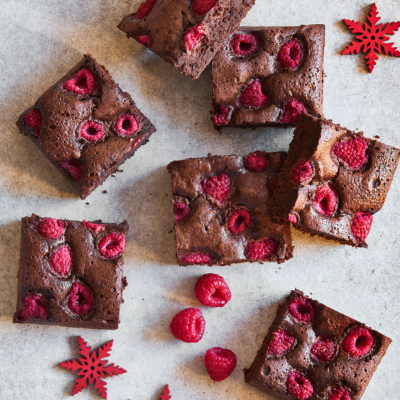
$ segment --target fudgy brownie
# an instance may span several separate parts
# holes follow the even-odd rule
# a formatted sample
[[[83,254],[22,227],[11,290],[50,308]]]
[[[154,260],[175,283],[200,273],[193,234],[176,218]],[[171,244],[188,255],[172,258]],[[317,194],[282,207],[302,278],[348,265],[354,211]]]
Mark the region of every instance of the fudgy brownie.
[[[17,311],[14,316],[14,323],[29,323],[99,329],[118,329],[120,305],[123,301],[122,293],[127,284],[126,279],[123,275],[123,254],[125,246],[125,237],[128,231],[128,224],[105,224],[100,221],[92,222],[83,222],[60,220],[33,215],[22,219],[22,228],[20,264],[18,276],[18,298]]]
[[[27,110],[19,117],[17,125],[21,133],[29,137],[73,185],[83,200],[92,192],[128,158],[132,156],[139,147],[146,143],[155,129],[151,123],[138,109],[129,94],[121,90],[103,66],[99,65],[90,55],[85,55],[82,61],[42,95],[33,106]]]
[[[276,184],[276,180],[286,153],[281,152],[271,153],[257,151],[245,157],[237,156],[214,156],[210,155],[206,158],[190,159],[172,162],[168,166],[172,181],[173,205],[175,217],[175,227],[177,262],[181,265],[200,264],[217,265],[227,265],[240,262],[273,261],[280,263],[292,258],[293,249],[288,223],[273,221],[269,208],[270,198]]]
[[[289,399],[360,400],[363,394],[391,342],[389,338],[359,322],[305,296],[298,290],[291,292],[284,304],[280,305],[275,319],[252,365],[245,373],[245,381],[278,399],[291,400]]]
[[[318,234],[337,241],[357,247],[367,247],[365,241],[370,229],[374,214],[381,209],[384,203],[400,158],[400,150],[371,139],[364,138],[362,133],[353,132],[329,121],[304,114],[300,119],[298,124],[274,194],[271,209],[273,214],[283,220],[292,222],[297,229],[314,234]]]
[[[214,113],[213,121],[216,128],[231,126],[242,127],[273,126],[284,126],[296,124],[301,113],[306,112],[316,116],[323,116],[323,101],[325,25],[309,25],[297,27],[240,27],[238,32],[228,37],[222,49],[212,61],[212,70]]]
[[[117,27],[125,32],[129,38],[133,38],[150,49],[184,74],[196,80],[215,55],[222,47],[226,37],[237,30],[242,20],[254,4],[256,0],[146,0],[140,6],[136,12],[124,18]]]

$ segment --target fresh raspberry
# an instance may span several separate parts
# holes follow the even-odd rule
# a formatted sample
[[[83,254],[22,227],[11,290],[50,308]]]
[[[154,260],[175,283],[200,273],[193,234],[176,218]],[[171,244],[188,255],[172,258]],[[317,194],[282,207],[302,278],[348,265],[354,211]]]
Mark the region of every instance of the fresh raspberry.
[[[18,316],[19,320],[30,320],[35,318],[42,319],[47,319],[49,316],[49,312],[47,304],[44,300],[41,295],[33,294],[26,296],[22,301],[23,307]]]
[[[317,188],[315,192],[313,200],[315,208],[322,214],[328,216],[332,216],[336,208],[337,202],[337,198],[334,192],[330,187],[326,185],[327,186],[322,186]]]
[[[201,181],[202,190],[209,195],[219,202],[224,203],[227,199],[230,190],[231,184],[231,180],[229,176],[223,173],[218,176],[212,176],[206,180]]]
[[[94,76],[92,72],[87,68],[83,68],[70,79],[63,84],[63,88],[68,91],[73,92],[80,95],[92,94],[96,87],[96,81]]]
[[[71,291],[68,298],[68,306],[74,313],[86,315],[90,313],[93,309],[94,305],[94,301],[93,296],[90,290],[85,286],[79,282],[75,282],[72,287]]]
[[[133,15],[135,19],[141,20],[145,18],[149,15],[153,8],[157,0],[147,0],[142,3],[141,4],[138,9]]]
[[[250,82],[246,88],[241,94],[237,102],[239,107],[258,108],[265,106],[268,102],[268,97],[263,93],[262,86],[261,82],[258,80],[254,80]]]
[[[308,111],[304,104],[297,100],[291,100],[284,104],[282,116],[280,122],[282,123],[297,124],[301,115],[302,114],[307,112]]]
[[[328,362],[334,359],[336,352],[337,348],[335,343],[332,339],[328,338],[319,338],[313,345],[311,348],[311,357],[319,361],[324,362]]]
[[[361,327],[356,327],[351,330],[342,343],[342,347],[345,352],[352,358],[360,358],[365,355],[369,353],[374,343],[374,339],[372,334],[369,329]]]
[[[315,321],[315,312],[316,314],[315,308],[311,300],[305,297],[301,296],[295,296],[289,303],[288,308],[290,313],[298,322],[303,323],[310,324]]]
[[[139,36],[132,36],[132,38],[136,40],[139,43],[143,45],[147,45],[149,47],[153,46],[152,45],[152,40],[150,36],[148,35],[141,35]]]
[[[351,230],[353,234],[357,239],[361,241],[365,241],[370,231],[371,226],[373,221],[373,217],[371,214],[363,212],[357,212],[354,216],[352,221]]]
[[[306,182],[312,177],[314,173],[312,165],[308,162],[306,161],[300,163],[293,168],[291,174],[291,179],[292,183],[298,185],[302,183]]]
[[[219,276],[220,275],[209,273],[211,274],[206,274],[199,278],[195,286],[195,294],[197,298],[202,305],[208,306],[213,308],[218,307],[223,307],[231,298],[231,293],[229,288],[223,277]]]
[[[81,178],[83,173],[81,165],[77,162],[73,161],[67,161],[59,164],[60,167],[68,172],[74,181],[74,182],[78,182]]]
[[[267,238],[262,240],[248,243],[245,249],[246,254],[248,259],[253,260],[266,260],[271,256],[277,254],[279,249],[279,242],[271,238]]]
[[[186,34],[184,38],[184,42],[187,50],[190,51],[204,35],[205,34],[205,30],[204,29],[201,25],[197,25],[189,30]]]
[[[36,109],[31,109],[24,117],[24,122],[25,126],[32,128],[35,137],[38,137],[40,131],[42,119],[40,112]]]
[[[268,160],[259,152],[253,152],[244,158],[244,164],[247,169],[253,172],[259,172],[264,171],[268,164]]]
[[[236,366],[237,362],[235,353],[230,350],[217,347],[207,350],[205,357],[205,366],[208,373],[211,379],[218,382],[222,381],[229,377],[234,370]]]
[[[125,113],[118,117],[118,118],[115,124],[115,128],[116,130],[120,135],[127,136],[131,135],[137,131],[139,127],[137,122],[135,118],[131,115],[127,113]]]
[[[179,264],[182,265],[191,265],[195,264],[200,265],[204,265],[209,263],[212,261],[212,257],[210,255],[202,253],[189,253],[184,255],[179,258]]]
[[[194,14],[200,15],[204,15],[206,14],[217,4],[218,0],[194,0],[192,4],[192,10]]]
[[[39,224],[37,228],[39,234],[44,237],[47,238],[52,239],[56,239],[60,237],[63,233],[64,231],[64,221],[62,221],[52,218],[44,218]]]
[[[287,222],[294,223],[294,224],[297,223],[297,218],[295,214],[291,213],[290,213],[287,219]]]
[[[196,343],[200,341],[204,333],[205,327],[205,321],[200,310],[196,308],[188,308],[181,311],[177,314],[175,316],[171,322],[170,327],[171,333],[178,339],[184,342],[189,343]]]
[[[72,263],[71,254],[70,250],[67,246],[63,246],[54,253],[49,260],[50,267],[59,275],[64,276],[68,275],[70,271]]]
[[[231,117],[232,107],[220,107],[221,113],[219,114],[215,114],[213,118],[213,121],[215,125],[227,125],[229,122]]]
[[[296,40],[293,39],[285,43],[282,47],[278,55],[278,59],[282,67],[287,68],[293,70],[299,66],[302,55],[302,49],[300,43]]]
[[[246,229],[249,224],[251,220],[251,216],[249,212],[244,209],[238,209],[233,212],[230,216],[228,220],[227,225],[229,231],[234,234],[238,234],[242,232]]]
[[[96,122],[91,120],[87,120],[82,126],[80,132],[80,136],[90,142],[94,142],[99,140],[103,138],[104,134],[104,129],[102,125],[102,124]]]
[[[114,258],[120,255],[124,251],[125,245],[125,237],[119,234],[114,232],[106,235],[101,240],[99,244],[99,250],[100,254],[109,259]]]
[[[188,215],[190,211],[190,209],[188,205],[184,203],[180,202],[181,203],[174,203],[173,208],[174,214],[175,214],[174,218],[176,222],[179,222],[185,219]]]
[[[367,141],[361,137],[357,137],[357,138],[339,142],[335,144],[333,148],[333,152],[337,158],[344,162],[349,168],[357,170],[363,167],[367,160],[366,152],[368,147]]]
[[[233,52],[238,55],[242,55],[246,56],[249,55],[254,52],[258,45],[258,42],[257,38],[253,35],[249,34],[236,34],[231,41],[231,47]]]
[[[296,399],[303,400],[309,399],[313,393],[313,387],[311,383],[305,376],[305,375],[297,371],[291,371],[288,375],[286,383],[287,388],[291,396],[292,396]]]
[[[275,332],[274,331],[272,339],[267,348],[267,353],[274,356],[279,356],[285,353],[290,350],[293,346],[295,342],[295,338],[287,333],[287,332],[283,330],[279,330]]]
[[[350,392],[345,388],[336,388],[334,389],[333,389],[330,395],[329,400],[351,400]]]
[[[82,223],[89,229],[92,229],[95,233],[99,233],[98,232],[105,229],[105,226],[103,225],[92,223],[84,220]]]

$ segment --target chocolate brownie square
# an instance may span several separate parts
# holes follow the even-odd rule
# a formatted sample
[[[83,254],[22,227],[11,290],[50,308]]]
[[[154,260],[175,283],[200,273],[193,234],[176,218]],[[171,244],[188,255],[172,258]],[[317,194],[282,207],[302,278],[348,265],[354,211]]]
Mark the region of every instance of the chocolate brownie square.
[[[222,47],[226,37],[237,30],[242,20],[254,4],[256,0],[146,0],[140,6],[136,12],[124,18],[117,27],[126,33],[128,38],[133,38],[150,49],[184,74],[191,77],[197,79],[216,54]]]
[[[279,306],[276,317],[252,365],[245,373],[245,381],[278,399],[288,400],[293,399],[360,400],[364,392],[391,342],[389,338],[359,322],[307,297],[297,289],[290,294],[283,304]]]
[[[280,175],[278,185],[273,197],[271,210],[279,219],[292,222],[295,227],[302,231],[324,236],[342,243],[358,247],[368,247],[365,242],[373,220],[373,215],[382,208],[392,182],[400,157],[400,150],[371,139],[364,138],[362,133],[356,133],[326,120],[303,114],[296,127],[289,151]]]
[[[296,27],[240,27],[238,31],[228,37],[222,50],[217,54],[212,63],[212,70],[214,113],[213,121],[216,128],[231,126],[239,127],[280,126],[295,125],[301,113],[306,112],[319,117],[323,114],[323,98],[325,25],[309,25]]]
[[[34,215],[22,219],[21,251],[18,278],[18,297],[17,310],[14,316],[14,323],[40,324],[99,329],[118,329],[120,306],[123,301],[122,293],[127,284],[126,279],[123,275],[123,256],[128,226],[126,222],[119,224],[105,224],[98,220],[94,223],[85,221],[81,222],[43,218]]]
[[[171,162],[168,166],[172,181],[173,205],[175,216],[176,255],[178,263],[185,266],[192,264],[225,265],[242,262],[271,261],[281,263],[291,258],[293,251],[289,224],[273,221],[269,208],[270,198],[276,184],[276,180],[286,153],[281,152],[271,153],[257,151],[245,157],[237,156],[209,156],[205,158],[191,159]]]
[[[103,66],[99,65],[90,55],[85,55],[82,61],[42,95],[33,106],[27,110],[19,117],[17,125],[21,133],[29,137],[59,170],[72,184],[83,199],[104,182],[106,178],[116,171],[125,160],[133,155],[139,147],[148,142],[149,138],[155,129],[151,123],[138,109],[129,94],[121,90]]]

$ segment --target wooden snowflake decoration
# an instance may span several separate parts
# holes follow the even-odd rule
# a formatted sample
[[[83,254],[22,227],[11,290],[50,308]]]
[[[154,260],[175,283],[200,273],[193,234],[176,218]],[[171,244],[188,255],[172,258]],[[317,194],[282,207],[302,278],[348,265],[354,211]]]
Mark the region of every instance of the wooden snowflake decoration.
[[[400,57],[400,52],[394,45],[394,43],[384,43],[391,38],[385,35],[393,35],[400,27],[400,22],[396,22],[388,23],[384,26],[382,23],[378,25],[377,24],[380,19],[376,5],[374,2],[367,18],[370,24],[365,23],[363,28],[361,23],[345,19],[343,20],[352,33],[359,34],[356,39],[360,41],[352,41],[343,52],[342,55],[355,54],[360,52],[367,53],[365,57],[370,72],[372,72],[377,60],[379,59],[378,54],[386,53],[384,54],[399,57]]]

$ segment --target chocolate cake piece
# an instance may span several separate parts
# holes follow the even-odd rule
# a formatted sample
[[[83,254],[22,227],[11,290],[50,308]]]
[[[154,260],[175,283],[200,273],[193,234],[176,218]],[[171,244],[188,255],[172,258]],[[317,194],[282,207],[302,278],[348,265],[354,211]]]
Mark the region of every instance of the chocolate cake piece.
[[[97,220],[95,223],[60,220],[33,215],[22,219],[21,251],[18,278],[18,297],[17,310],[14,316],[14,323],[38,324],[100,329],[118,329],[120,306],[123,301],[122,293],[127,284],[126,279],[123,275],[123,256],[128,228],[126,221],[121,224],[107,224]]]
[[[175,67],[182,73],[196,80],[223,45],[227,36],[231,34],[237,30],[242,20],[254,4],[256,0],[146,0],[140,6],[136,12],[124,18],[117,27],[126,33],[128,38],[133,38],[150,49],[156,54]]]
[[[271,261],[281,263],[291,258],[293,251],[288,223],[273,221],[269,208],[270,198],[276,184],[276,179],[286,153],[281,152],[271,153],[257,151],[245,157],[237,156],[209,156],[205,158],[191,159],[171,162],[168,166],[168,170],[171,174],[174,211],[177,261],[181,265],[199,264],[218,265],[228,265],[232,263]]]
[[[304,400],[308,399],[341,400],[360,400],[364,392],[391,342],[389,338],[359,322],[307,297],[296,289],[279,307],[275,319],[251,367],[245,371],[245,382],[278,399],[286,400],[295,399]]]
[[[325,25],[308,25],[296,27],[240,27],[238,31],[227,38],[224,46],[213,59],[212,68],[214,114],[213,121],[216,128],[228,127],[287,126],[296,124],[301,113],[306,112],[319,117],[323,115],[323,98]]]
[[[148,142],[149,138],[155,129],[151,123],[138,109],[129,94],[121,90],[103,66],[99,65],[90,55],[85,55],[82,61],[42,95],[33,106],[27,110],[19,117],[17,125],[21,133],[29,137],[73,185],[82,199],[86,198],[90,193],[103,183],[106,178],[116,171],[125,160],[133,155],[139,147]]]
[[[294,226],[302,231],[324,236],[342,243],[358,247],[368,247],[365,242],[373,220],[373,215],[382,208],[392,182],[400,157],[400,150],[372,139],[364,138],[362,133],[356,133],[326,120],[303,114],[300,119],[295,131],[293,140],[279,178],[278,186],[274,194],[271,207],[272,213],[281,220],[292,222]]]

